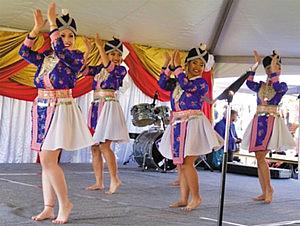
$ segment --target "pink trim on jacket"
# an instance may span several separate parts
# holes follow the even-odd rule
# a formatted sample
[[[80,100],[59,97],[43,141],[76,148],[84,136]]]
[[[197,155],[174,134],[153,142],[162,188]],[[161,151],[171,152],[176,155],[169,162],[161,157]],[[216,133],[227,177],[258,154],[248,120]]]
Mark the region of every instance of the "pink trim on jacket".
[[[263,151],[268,149],[267,148],[273,129],[273,126],[275,117],[274,116],[270,116],[268,117],[267,128],[267,132],[264,139],[262,144],[258,146],[255,146],[256,142],[257,132],[258,116],[256,115],[253,120],[253,123],[251,133],[250,143],[249,148],[249,152],[259,151]]]

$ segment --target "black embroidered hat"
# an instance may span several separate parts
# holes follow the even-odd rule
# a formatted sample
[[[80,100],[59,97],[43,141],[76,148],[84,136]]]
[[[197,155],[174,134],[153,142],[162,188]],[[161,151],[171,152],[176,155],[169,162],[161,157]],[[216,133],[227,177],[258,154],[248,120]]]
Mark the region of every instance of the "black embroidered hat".
[[[201,42],[200,47],[193,48],[189,51],[187,56],[185,60],[185,64],[186,63],[192,60],[200,58],[198,59],[201,59],[205,64],[207,63],[209,58],[209,54],[207,50],[206,49],[206,45],[202,43]]]
[[[271,65],[272,59],[274,56],[277,56],[279,60],[278,61],[280,65],[281,63],[281,59],[279,55],[277,54],[275,50],[274,49],[272,55],[267,56],[263,58],[263,64],[264,68],[265,68]]]
[[[59,17],[56,18],[56,23],[59,30],[68,29],[72,31],[76,36],[77,34],[77,30],[76,23],[74,19],[75,18],[70,17],[69,12],[67,9],[63,9],[62,12],[63,15]]]
[[[118,39],[114,37],[113,40],[111,40],[106,42],[104,47],[105,51],[107,54],[113,51],[117,51],[121,53],[122,55],[123,51],[123,46],[122,42]]]

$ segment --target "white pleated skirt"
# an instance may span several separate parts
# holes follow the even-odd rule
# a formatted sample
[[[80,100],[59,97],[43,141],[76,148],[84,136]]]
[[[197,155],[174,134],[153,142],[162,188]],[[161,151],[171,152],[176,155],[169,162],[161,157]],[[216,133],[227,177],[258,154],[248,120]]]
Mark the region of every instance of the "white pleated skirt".
[[[275,117],[274,122],[273,130],[267,147],[267,150],[283,150],[293,149],[296,145],[290,132],[287,126],[284,122],[283,118],[279,117]],[[243,139],[241,144],[241,148],[245,150],[249,150],[250,143],[251,139],[251,135],[252,129],[253,119],[252,119],[245,132],[243,136]]]
[[[105,142],[105,140],[110,140],[114,142],[121,143],[125,143],[129,142],[129,135],[123,111],[118,101],[106,101],[104,104],[99,117],[97,123],[93,137],[96,143]]]
[[[219,150],[223,145],[223,140],[213,129],[211,124],[208,119],[204,115],[199,117],[193,118],[188,121],[187,128],[185,145],[184,150],[184,157],[189,156],[197,156],[204,155],[209,153],[213,150]],[[169,125],[164,133],[162,137],[161,143],[159,145],[159,150],[165,158],[172,159],[171,142],[171,130],[171,126]]]
[[[72,151],[76,150],[90,146],[94,144],[94,142],[86,123],[84,119],[78,106],[73,98],[59,98],[51,122],[49,129],[42,145],[42,150],[56,150],[61,148],[68,151]]]

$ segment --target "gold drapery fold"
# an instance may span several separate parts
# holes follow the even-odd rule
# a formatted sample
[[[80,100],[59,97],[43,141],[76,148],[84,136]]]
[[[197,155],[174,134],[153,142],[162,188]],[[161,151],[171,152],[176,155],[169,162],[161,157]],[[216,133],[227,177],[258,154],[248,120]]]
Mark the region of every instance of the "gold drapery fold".
[[[0,31],[0,69],[7,67],[13,64],[22,59],[19,55],[18,52],[21,46],[24,41],[26,36],[29,33],[19,32]],[[41,33],[37,38],[34,45],[33,49],[35,50],[39,49],[43,45],[44,41],[43,35]]]
[[[137,55],[147,71],[154,77],[159,80],[160,71],[161,73],[161,67],[163,66],[165,57],[164,55],[166,51],[170,56],[171,56],[174,51],[173,49],[160,48],[156,48],[142,45],[134,44],[132,44],[133,47]],[[182,65],[184,65],[184,61],[187,54],[187,52],[185,51],[180,51],[180,55],[182,60]]]

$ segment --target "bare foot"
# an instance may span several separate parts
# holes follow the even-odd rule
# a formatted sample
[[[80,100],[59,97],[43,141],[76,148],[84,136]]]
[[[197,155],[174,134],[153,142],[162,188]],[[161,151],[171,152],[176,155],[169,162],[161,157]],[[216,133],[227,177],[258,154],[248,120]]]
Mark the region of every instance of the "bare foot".
[[[104,185],[102,184],[103,185],[98,184],[94,184],[92,185],[91,185],[85,188],[85,190],[91,190],[89,191],[96,190],[103,190],[104,189]]]
[[[65,207],[60,207],[59,210],[58,215],[56,219],[52,221],[52,223],[57,224],[64,224],[68,222],[68,219],[70,214],[73,207],[73,205],[70,201]]]
[[[53,206],[44,206],[44,210],[40,213],[38,215],[32,216],[32,220],[38,221],[42,221],[47,219],[51,219],[51,220],[55,218],[54,213]]]
[[[105,192],[105,194],[114,194],[117,190],[122,184],[121,180],[119,179],[115,182],[111,181],[111,182],[110,186],[109,191]]]
[[[187,206],[187,201],[179,201],[175,202],[169,205],[170,208],[176,208],[183,207]]]
[[[265,199],[265,194],[262,194],[258,196],[252,199],[255,201],[264,201]]]
[[[202,200],[201,198],[197,199],[194,199],[190,201],[186,207],[182,208],[182,209],[186,211],[190,211],[197,208],[200,204],[201,204]]]
[[[266,194],[265,198],[264,203],[269,204],[272,202],[273,194],[273,190],[271,187],[271,190],[267,190],[266,193]]]

